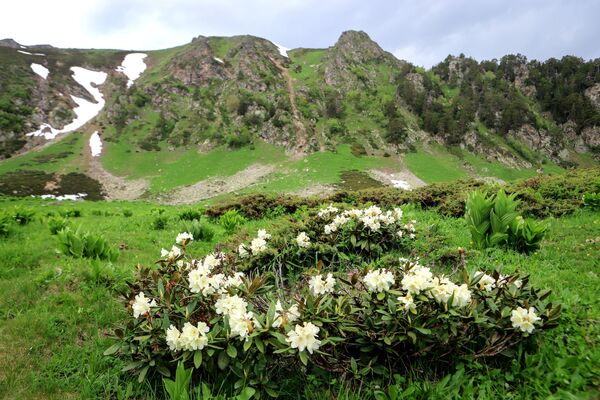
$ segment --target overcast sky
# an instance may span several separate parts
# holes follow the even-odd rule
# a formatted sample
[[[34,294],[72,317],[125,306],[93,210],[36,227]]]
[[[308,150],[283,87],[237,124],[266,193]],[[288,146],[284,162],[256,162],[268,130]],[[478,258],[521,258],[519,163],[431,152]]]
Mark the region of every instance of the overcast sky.
[[[0,15],[0,38],[13,38],[24,45],[46,43],[59,47],[136,49],[147,50],[171,47],[189,42],[195,36],[250,34],[266,38],[287,47],[327,47],[333,45],[342,31],[352,29],[365,31],[386,50],[400,58],[428,67],[442,60],[449,54],[463,53],[479,60],[497,58],[509,53],[520,53],[539,60],[571,54],[588,59],[600,57],[600,0],[471,0],[391,0],[387,1],[369,0],[165,0],[159,1],[117,0],[5,0]]]

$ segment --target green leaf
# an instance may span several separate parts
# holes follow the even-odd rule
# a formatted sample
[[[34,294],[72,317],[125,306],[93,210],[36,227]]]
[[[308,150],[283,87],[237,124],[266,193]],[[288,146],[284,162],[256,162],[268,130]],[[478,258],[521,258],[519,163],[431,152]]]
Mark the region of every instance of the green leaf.
[[[112,355],[114,354],[120,349],[121,345],[122,344],[118,343],[111,346],[107,349],[105,350],[103,354],[106,356]]]
[[[228,366],[230,362],[230,358],[228,356],[225,351],[221,351],[218,356],[217,360],[217,364],[220,369],[223,370]]]
[[[429,329],[420,327],[414,327],[414,329],[421,333],[425,335],[429,335],[433,332]]]
[[[148,371],[149,367],[147,364],[145,367],[141,369],[138,378],[138,383],[142,383],[144,380]]]
[[[203,358],[202,357],[202,352],[201,350],[197,350],[194,355],[193,360],[194,365],[197,370],[200,366],[201,366]]]
[[[299,356],[302,363],[306,366],[308,365],[308,356],[306,351],[301,351],[300,353],[299,351]]]
[[[232,358],[236,358],[237,356],[237,350],[234,345],[229,344],[226,351],[228,356]]]

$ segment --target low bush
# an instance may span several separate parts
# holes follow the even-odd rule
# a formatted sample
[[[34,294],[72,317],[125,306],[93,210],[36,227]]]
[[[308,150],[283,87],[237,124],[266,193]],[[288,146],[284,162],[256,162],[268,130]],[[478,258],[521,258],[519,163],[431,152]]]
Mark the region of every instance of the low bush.
[[[537,250],[545,235],[547,227],[543,224],[529,220],[525,220],[516,212],[519,201],[515,200],[516,194],[506,195],[503,190],[499,190],[495,195],[489,196],[477,191],[471,193],[468,197],[466,204],[465,216],[474,246],[480,249],[505,245],[521,252],[529,252]]]
[[[246,219],[236,210],[229,210],[219,217],[219,224],[227,231],[225,232],[231,233],[235,231],[237,227],[246,223]]]
[[[74,230],[68,227],[57,233],[58,247],[58,251],[65,255],[78,258],[88,258],[112,261],[116,260],[118,254],[102,236],[97,235],[86,232],[82,232],[81,228]]]
[[[587,207],[591,208],[593,210],[600,210],[600,192],[598,193],[587,193],[583,195],[583,204]]]
[[[178,215],[179,219],[182,220],[189,221],[196,220],[200,220],[202,216],[202,214],[200,211],[192,209],[188,209],[181,211]]]
[[[19,225],[26,225],[32,221],[34,221],[33,220],[35,216],[35,212],[34,211],[27,208],[21,207],[16,207],[13,213],[13,218],[15,222]]]
[[[82,214],[80,210],[78,209],[67,209],[63,210],[60,210],[59,213],[62,216],[66,218],[76,218],[81,217]]]
[[[195,219],[191,221],[184,221],[181,225],[181,232],[187,232],[192,235],[194,241],[211,241],[213,238],[215,233],[214,230],[208,222],[197,220]]]
[[[393,372],[411,374],[411,365],[456,365],[462,358],[480,358],[508,354],[518,345],[543,330],[556,326],[561,306],[546,302],[550,292],[532,288],[526,276],[463,270],[460,275],[452,280],[415,261],[385,257],[376,251],[368,262],[356,261],[343,269],[323,262],[302,264],[291,275],[276,269],[255,268],[249,275],[242,272],[249,258],[266,254],[278,239],[261,230],[248,246],[229,253],[216,252],[201,259],[191,259],[186,255],[187,235],[181,234],[170,251],[163,250],[157,268],[138,267],[136,279],[125,294],[127,308],[133,317],[115,331],[119,341],[105,351],[106,355],[117,354],[130,362],[125,369],[137,373],[140,381],[154,372],[169,378],[176,362],[192,367],[202,381],[231,382],[231,391],[247,386],[276,397],[281,388],[276,376],[308,373],[316,368],[338,374],[343,380],[390,379]],[[346,258],[359,256],[376,244],[388,255],[392,241],[385,239],[385,226],[397,228],[402,217],[375,209],[341,211],[328,207],[316,213],[310,223],[319,231],[299,232],[294,224],[289,228],[287,245],[277,251],[299,252],[340,241]],[[402,238],[413,230],[402,225]]]
[[[155,230],[163,230],[167,227],[169,219],[164,213],[164,209],[156,209],[152,211],[152,212],[154,216],[152,223],[152,228]]]
[[[58,232],[68,227],[68,219],[58,216],[55,217],[52,217],[48,218],[47,223],[49,229],[51,234],[54,235],[58,234]]]
[[[1,214],[0,215],[0,237],[7,237],[9,236],[11,231],[11,227],[13,223],[13,218],[12,216],[5,213]]]
[[[129,209],[125,209],[122,211],[122,215],[127,218],[131,217],[133,216],[133,212]]]

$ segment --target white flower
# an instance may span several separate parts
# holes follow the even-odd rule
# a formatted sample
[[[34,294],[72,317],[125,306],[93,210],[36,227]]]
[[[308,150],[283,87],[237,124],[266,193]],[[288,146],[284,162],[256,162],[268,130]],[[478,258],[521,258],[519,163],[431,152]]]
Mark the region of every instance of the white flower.
[[[242,313],[235,313],[229,315],[229,324],[231,332],[231,336],[238,336],[242,339],[246,339],[248,335],[252,330],[255,324],[254,321],[255,321],[253,313],[249,312]]]
[[[231,296],[229,295],[223,295],[216,301],[215,306],[215,310],[217,314],[226,315],[228,316],[236,314],[245,314],[247,311],[247,304],[245,300],[236,295]]]
[[[518,308],[512,311],[511,321],[514,328],[518,328],[523,332],[531,333],[534,329],[534,323],[542,319],[536,315],[536,311],[534,307],[530,307],[528,310],[519,306]]]
[[[333,224],[328,224],[324,226],[324,233],[328,235],[336,231],[338,227]]]
[[[304,232],[300,232],[296,239],[296,241],[299,247],[304,248],[306,248],[310,246],[310,239],[306,233]]]
[[[178,257],[182,254],[181,250],[177,246],[173,245],[171,250],[169,251],[163,248],[161,251],[161,257],[167,257],[171,260]]]
[[[348,222],[349,220],[348,218],[342,215],[339,215],[335,217],[332,223],[338,228],[339,228]]]
[[[337,213],[339,211],[338,208],[334,207],[331,205],[327,206],[329,207],[320,210],[317,215],[318,215],[319,218],[325,218],[329,216],[329,215],[333,213]]]
[[[243,284],[243,279],[246,275],[242,272],[236,272],[236,273],[225,280],[224,287],[237,287]]]
[[[374,217],[378,217],[380,216],[382,212],[379,206],[374,205],[364,210],[363,211],[363,215]]]
[[[366,214],[359,220],[370,230],[374,232],[378,232],[380,230],[381,224],[379,221],[378,217],[377,217],[370,215],[366,215]]]
[[[297,304],[292,305],[286,312],[283,307],[279,299],[276,304],[276,310],[275,317],[272,327],[277,328],[287,323],[292,323],[300,318],[300,313]]]
[[[362,210],[358,209],[352,209],[344,212],[343,215],[344,215],[350,218],[359,219],[363,214]]]
[[[306,350],[311,354],[320,347],[321,341],[317,339],[317,335],[320,329],[310,322],[302,324],[304,326],[296,325],[294,329],[287,334],[288,338],[286,339],[288,343],[290,343],[291,348],[297,348],[300,352]]]
[[[259,231],[258,229],[257,237],[261,239],[264,239],[265,241],[271,238],[271,235],[267,233],[265,229],[260,229]]]
[[[529,333],[533,332],[534,327],[533,324],[542,319],[535,314],[535,308],[529,306],[529,310],[521,307],[516,308],[518,309],[512,311],[512,315],[509,320],[512,322],[513,328],[519,328],[521,331]]]
[[[443,277],[436,277],[432,279],[432,286],[429,293],[438,302],[443,304],[447,303],[450,298],[457,288],[457,286],[447,278],[442,276]]]
[[[403,236],[403,232],[402,230],[398,230],[396,234],[399,238],[402,238]]]
[[[141,291],[135,298],[134,302],[132,306],[134,319],[149,312],[151,307],[156,307],[157,305],[155,300],[150,301],[150,299],[145,297],[145,294]]]
[[[259,254],[267,250],[266,240],[262,238],[258,237],[251,241],[250,247],[252,254]]]
[[[395,217],[394,217],[392,212],[391,211],[387,211],[386,214],[382,214],[379,218],[379,219],[383,224],[387,226],[395,223],[396,222]]]
[[[409,235],[410,239],[415,239],[416,237],[417,236],[413,233],[412,233],[410,234]]]
[[[214,253],[208,255],[204,258],[203,265],[206,270],[210,272],[214,268],[219,266],[222,264],[222,260],[223,254],[221,253]]]
[[[414,302],[414,300],[411,294],[407,292],[406,296],[400,296],[396,299],[402,303],[405,311],[407,311],[416,310],[416,306]]]
[[[465,307],[469,305],[471,301],[471,292],[466,284],[461,285],[456,287],[454,292],[453,303],[452,305],[461,308]]]
[[[171,351],[173,351],[178,350],[179,346],[179,340],[181,333],[174,325],[169,325],[171,326],[167,329],[166,336],[166,340],[167,344]]]
[[[309,281],[309,287],[312,292],[315,296],[320,294],[331,293],[334,291],[334,287],[336,282],[331,273],[328,273],[326,279],[323,279],[322,275],[317,275],[312,277]]]
[[[225,283],[225,279],[223,274],[209,275],[206,271],[197,268],[190,271],[188,277],[190,291],[194,293],[202,293],[205,297],[213,294],[220,290]]]
[[[488,292],[492,291],[496,286],[496,282],[494,278],[492,276],[488,275],[483,272],[477,270],[476,275],[482,274],[482,276],[478,283],[478,286],[480,290],[484,290]]]
[[[182,232],[184,233],[179,233],[176,238],[176,243],[178,244],[187,243],[193,240],[193,236],[190,233],[186,232]]]
[[[395,280],[393,274],[385,269],[377,269],[366,274],[363,281],[368,290],[372,292],[374,291],[381,292],[389,290],[391,285],[395,284]]]
[[[433,275],[429,268],[418,265],[414,266],[406,273],[401,281],[402,288],[412,294],[415,295],[432,287],[433,283],[432,284]]]
[[[238,248],[238,253],[241,258],[246,258],[249,254],[244,244],[240,244]]]
[[[186,322],[179,337],[177,341],[177,348],[188,351],[200,350],[204,348],[208,343],[208,339],[206,335],[209,331],[207,324],[203,322],[198,322],[196,327],[188,322]]]
[[[403,210],[400,208],[394,208],[393,213],[393,214],[396,219],[396,220],[400,220],[402,218],[403,214]]]

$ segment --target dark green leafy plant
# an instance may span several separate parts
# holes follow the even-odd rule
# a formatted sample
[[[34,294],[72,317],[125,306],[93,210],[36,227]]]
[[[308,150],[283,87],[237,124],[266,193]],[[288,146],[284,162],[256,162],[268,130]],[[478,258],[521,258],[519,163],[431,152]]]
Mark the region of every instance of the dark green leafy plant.
[[[0,237],[6,237],[10,235],[11,227],[13,223],[13,217],[5,213],[4,214],[0,214]]]
[[[163,378],[163,383],[166,391],[170,400],[190,400],[189,390],[189,386],[191,381],[192,376],[193,368],[186,369],[183,362],[179,362],[177,366],[175,380]]]
[[[102,236],[92,234],[88,232],[82,232],[81,228],[74,230],[68,227],[57,233],[58,247],[58,251],[65,255],[78,258],[88,258],[112,261],[116,260],[118,254]]]
[[[184,221],[181,225],[181,232],[186,232],[190,233],[195,241],[211,241],[215,234],[214,230],[208,222],[197,220],[195,219],[191,221]]]
[[[593,210],[600,210],[600,193],[587,193],[583,195],[583,204],[587,207],[591,208]]]
[[[178,215],[179,219],[182,220],[189,221],[196,220],[200,220],[202,216],[202,214],[200,211],[192,209],[188,209],[181,211]]]
[[[77,218],[82,216],[81,211],[78,209],[67,209],[65,210],[61,210],[59,211],[60,215],[66,218]]]
[[[26,225],[32,221],[34,219],[35,213],[34,211],[26,208],[21,207],[17,207],[19,208],[16,208],[13,214],[13,218],[16,223],[20,225]]]
[[[68,226],[69,223],[67,218],[59,217],[61,216],[57,216],[55,217],[50,217],[47,222],[49,230],[52,235],[56,235],[60,231],[64,229]]]
[[[229,233],[234,232],[237,228],[237,227],[246,223],[246,219],[236,210],[229,210],[219,217],[219,224]]]
[[[516,212],[519,202],[515,198],[517,194],[507,195],[503,190],[499,190],[496,195],[488,196],[482,192],[476,191],[469,193],[465,208],[465,218],[469,228],[474,246],[479,249],[501,246],[508,246],[520,252],[527,252],[535,251],[539,246],[545,235],[546,225],[536,223],[530,220],[526,221]]]

